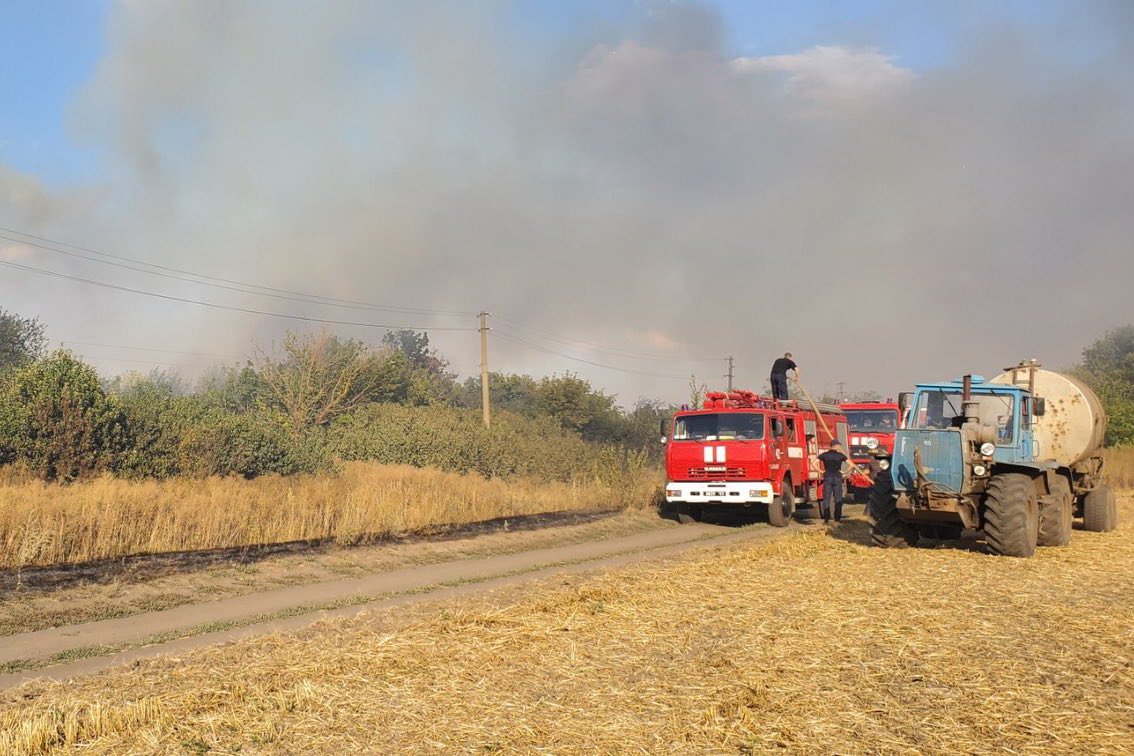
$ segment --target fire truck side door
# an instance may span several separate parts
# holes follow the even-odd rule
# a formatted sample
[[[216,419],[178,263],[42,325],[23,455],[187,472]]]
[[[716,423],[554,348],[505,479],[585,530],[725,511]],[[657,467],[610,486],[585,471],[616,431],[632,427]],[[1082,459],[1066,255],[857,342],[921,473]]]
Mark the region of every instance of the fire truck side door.
[[[785,435],[787,444],[786,455],[792,479],[794,485],[799,485],[807,479],[807,464],[806,455],[803,443],[803,435],[799,420],[794,417],[785,417],[786,429]]]

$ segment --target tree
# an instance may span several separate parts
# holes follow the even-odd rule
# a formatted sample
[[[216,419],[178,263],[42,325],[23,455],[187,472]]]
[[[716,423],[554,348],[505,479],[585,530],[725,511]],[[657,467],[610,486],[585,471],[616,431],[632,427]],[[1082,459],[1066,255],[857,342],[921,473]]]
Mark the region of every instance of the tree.
[[[272,403],[284,414],[296,435],[310,428],[326,426],[336,417],[372,400],[382,381],[383,354],[369,349],[362,343],[354,340],[343,340],[325,331],[318,334],[299,335],[289,332],[283,344],[284,357],[278,361],[263,354],[259,362],[259,373]]]
[[[614,440],[620,415],[614,404],[614,398],[592,388],[590,383],[572,374],[541,379],[537,391],[537,401],[540,412],[554,418],[562,427],[579,433],[589,441],[607,441]]]
[[[689,406],[694,409],[700,409],[703,405],[708,389],[707,385],[703,383],[698,383],[695,375],[691,374],[689,379],[690,401]]]
[[[386,332],[382,339],[382,344],[405,355],[413,367],[423,369],[441,375],[445,374],[449,363],[430,347],[428,333],[407,329],[401,329]]]
[[[1073,372],[1093,387],[1103,404],[1109,417],[1107,444],[1125,444],[1134,443],[1134,325],[1128,325],[1109,332],[1084,350],[1082,364]]]
[[[113,467],[126,442],[125,426],[122,414],[114,401],[105,393],[94,370],[66,350],[59,350],[48,357],[16,370],[6,385],[0,405],[0,458],[4,461],[22,461],[35,474],[46,480],[68,481]]]
[[[268,389],[263,379],[251,362],[241,366],[225,366],[202,378],[198,385],[198,395],[208,404],[226,412],[239,413],[253,410],[267,402]]]
[[[0,308],[0,374],[30,363],[41,356],[46,345],[45,329],[38,319],[24,318]]]

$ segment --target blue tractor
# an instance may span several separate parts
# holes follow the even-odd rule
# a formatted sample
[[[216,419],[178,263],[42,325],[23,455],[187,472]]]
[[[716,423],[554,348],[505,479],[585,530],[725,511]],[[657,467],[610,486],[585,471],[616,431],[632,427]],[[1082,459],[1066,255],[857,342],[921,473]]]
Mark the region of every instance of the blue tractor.
[[[910,546],[925,538],[948,540],[960,538],[965,529],[983,531],[987,547],[993,554],[1028,557],[1040,546],[1063,546],[1070,542],[1073,517],[1083,517],[1085,530],[1104,531],[1117,527],[1115,495],[1103,479],[1101,450],[1107,420],[1100,402],[1090,388],[1073,377],[1041,369],[1036,360],[1021,362],[990,381],[971,374],[957,381],[918,384],[913,392],[900,397],[905,426],[897,432],[892,457],[879,462],[890,474],[878,476],[870,498],[873,542],[882,547]]]

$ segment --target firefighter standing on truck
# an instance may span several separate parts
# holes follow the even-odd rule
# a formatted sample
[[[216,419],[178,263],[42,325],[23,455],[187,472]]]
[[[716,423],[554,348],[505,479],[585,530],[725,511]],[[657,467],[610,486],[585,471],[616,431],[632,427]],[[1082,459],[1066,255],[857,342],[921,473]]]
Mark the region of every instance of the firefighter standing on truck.
[[[845,468],[848,458],[841,450],[842,443],[836,439],[831,441],[829,449],[818,457],[823,469],[823,484],[824,490],[820,508],[822,520],[825,524],[833,518],[835,522],[840,522],[842,518],[843,484],[845,473]]]
[[[781,358],[776,359],[771,369],[770,380],[773,396],[777,400],[789,400],[787,378],[787,370],[794,370],[798,381],[800,370],[792,358],[792,354],[788,352]]]

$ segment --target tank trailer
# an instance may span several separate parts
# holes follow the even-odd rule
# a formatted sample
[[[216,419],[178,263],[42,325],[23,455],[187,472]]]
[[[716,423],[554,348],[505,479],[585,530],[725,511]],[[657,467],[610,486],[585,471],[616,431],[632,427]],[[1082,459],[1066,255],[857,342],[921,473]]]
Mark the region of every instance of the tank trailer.
[[[899,402],[904,413],[904,427],[896,432],[892,456],[879,461],[891,474],[879,476],[869,498],[873,543],[885,547],[914,545],[921,538],[959,539],[964,529],[982,529],[991,553],[1027,558],[1040,546],[1063,546],[1070,542],[1073,517],[1082,517],[1086,531],[1106,531],[1117,527],[1115,494],[1103,480],[1101,451],[1107,418],[1094,391],[1073,377],[1045,370],[1033,359],[1007,369],[989,382],[974,374],[952,382],[918,384],[913,392],[901,394]]]

